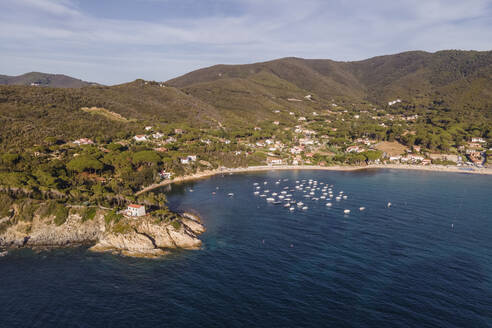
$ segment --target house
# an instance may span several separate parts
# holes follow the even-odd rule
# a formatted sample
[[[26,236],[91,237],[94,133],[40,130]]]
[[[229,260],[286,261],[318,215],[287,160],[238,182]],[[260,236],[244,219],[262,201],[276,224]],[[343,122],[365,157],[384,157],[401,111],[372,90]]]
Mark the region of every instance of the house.
[[[361,149],[357,146],[349,146],[346,150],[345,152],[348,153],[352,153],[354,152],[358,153],[364,150]]]
[[[472,139],[472,143],[485,143],[486,141],[482,138],[477,137],[473,137]]]
[[[291,148],[290,151],[293,154],[300,154],[304,149],[303,147],[295,146]]]
[[[79,145],[87,145],[94,144],[94,142],[90,139],[86,138],[82,138],[77,140],[76,140],[72,143]]]
[[[138,217],[145,216],[146,214],[145,207],[144,205],[130,204],[127,209],[127,215],[134,217]]]
[[[306,121],[306,118],[304,117],[299,117],[298,121]]]
[[[176,138],[172,137],[170,137],[166,139],[165,142],[167,143],[171,143],[176,142]]]
[[[282,159],[277,158],[273,157],[267,157],[267,164],[270,165],[282,165],[283,163]]]
[[[391,106],[397,103],[401,103],[401,100],[400,99],[396,99],[396,100],[388,102],[388,105]]]
[[[145,129],[146,131],[150,131],[152,128],[152,126],[146,126]]]
[[[152,134],[152,136],[154,139],[158,139],[163,137],[165,135],[159,132],[155,132],[157,133]]]
[[[185,158],[183,158],[180,160],[182,164],[188,164],[192,162],[195,162],[197,158],[197,156],[195,155],[189,155]]]
[[[154,148],[153,150],[159,152],[167,152],[167,148],[163,147],[156,147],[158,148]]]
[[[170,179],[172,174],[172,173],[164,171],[165,170],[163,170],[159,172],[159,176],[163,179]]]
[[[140,142],[147,141],[147,136],[145,135],[135,135],[134,138],[135,141]]]
[[[273,123],[274,125],[278,125],[281,123],[278,121],[274,121]]]
[[[174,133],[177,134],[182,134],[183,132],[183,130],[181,129],[174,129]]]
[[[293,112],[289,112],[289,115],[295,115],[295,113]]]
[[[399,155],[397,156],[391,156],[390,155],[389,160],[393,162],[394,161],[400,161],[402,157],[403,156]]]
[[[302,145],[314,145],[314,141],[312,139],[308,138],[300,138],[299,140],[299,144]]]

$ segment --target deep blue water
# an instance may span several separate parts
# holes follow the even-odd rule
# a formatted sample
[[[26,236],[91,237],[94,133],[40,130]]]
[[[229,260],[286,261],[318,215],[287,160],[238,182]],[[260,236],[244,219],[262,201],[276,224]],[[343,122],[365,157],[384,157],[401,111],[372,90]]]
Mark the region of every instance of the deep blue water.
[[[145,260],[90,253],[84,248],[59,250],[38,253],[28,250],[15,251],[0,260],[0,327],[329,327],[492,327],[492,176],[385,170],[371,170],[356,172],[299,171],[241,174],[214,178],[174,187],[168,196],[172,208],[180,210],[193,209],[200,213],[208,230],[202,237],[205,246],[200,251],[179,251],[161,260]],[[312,201],[299,197],[310,209],[291,212],[280,205],[267,204],[265,199],[253,195],[253,182],[269,181],[265,189],[278,191],[302,179],[313,179],[333,185],[334,195],[343,190],[349,197],[328,208],[324,200]],[[352,210],[348,216],[343,214],[343,208]],[[280,178],[290,180],[275,185]],[[360,205],[367,208],[359,212]],[[226,196],[233,191],[234,197]]]

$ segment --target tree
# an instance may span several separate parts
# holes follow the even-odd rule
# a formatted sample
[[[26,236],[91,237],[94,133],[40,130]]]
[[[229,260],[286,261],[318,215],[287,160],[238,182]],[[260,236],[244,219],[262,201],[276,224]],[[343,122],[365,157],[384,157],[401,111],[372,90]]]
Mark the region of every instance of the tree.
[[[149,164],[147,165],[155,164],[159,163],[161,160],[161,158],[158,153],[154,151],[147,150],[145,151],[141,151],[134,154],[133,153],[132,159],[134,163],[139,164]]]
[[[99,161],[93,157],[89,155],[81,155],[70,161],[66,166],[68,170],[79,172],[79,173],[85,171],[97,171],[102,170],[103,166],[103,164]]]

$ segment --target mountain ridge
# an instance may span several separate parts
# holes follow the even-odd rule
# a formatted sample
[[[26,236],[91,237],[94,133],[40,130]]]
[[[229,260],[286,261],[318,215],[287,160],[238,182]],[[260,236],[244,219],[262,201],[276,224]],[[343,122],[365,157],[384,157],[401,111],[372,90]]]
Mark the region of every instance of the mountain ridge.
[[[90,86],[98,84],[94,83],[88,82],[75,78],[62,74],[57,74],[37,72],[29,72],[16,76],[0,75],[0,85],[22,85],[41,86],[45,87],[66,88],[78,88]]]

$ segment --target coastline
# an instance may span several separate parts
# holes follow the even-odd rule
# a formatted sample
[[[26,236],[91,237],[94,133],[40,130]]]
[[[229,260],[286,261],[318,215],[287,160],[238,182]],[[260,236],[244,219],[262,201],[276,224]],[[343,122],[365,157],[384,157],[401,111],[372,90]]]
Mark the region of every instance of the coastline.
[[[221,174],[256,172],[266,171],[285,170],[315,170],[338,171],[354,171],[372,169],[388,169],[411,170],[438,172],[473,174],[492,175],[492,169],[488,168],[473,168],[473,170],[464,170],[458,167],[435,165],[424,166],[397,164],[374,164],[376,165],[356,166],[319,166],[297,165],[256,166],[233,168],[228,168],[202,171],[191,175],[181,176],[171,180],[167,180],[146,187],[136,193],[137,196],[143,193],[171,184],[197,180]]]

